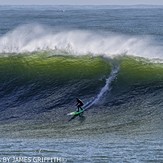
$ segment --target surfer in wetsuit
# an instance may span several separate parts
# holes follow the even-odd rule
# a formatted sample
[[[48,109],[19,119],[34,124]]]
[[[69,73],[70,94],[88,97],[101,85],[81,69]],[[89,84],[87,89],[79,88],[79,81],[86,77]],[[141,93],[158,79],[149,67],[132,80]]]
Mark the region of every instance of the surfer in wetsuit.
[[[82,107],[84,105],[82,101],[78,98],[76,98],[77,102],[76,105],[78,109],[78,113],[80,110],[79,109],[83,110]]]

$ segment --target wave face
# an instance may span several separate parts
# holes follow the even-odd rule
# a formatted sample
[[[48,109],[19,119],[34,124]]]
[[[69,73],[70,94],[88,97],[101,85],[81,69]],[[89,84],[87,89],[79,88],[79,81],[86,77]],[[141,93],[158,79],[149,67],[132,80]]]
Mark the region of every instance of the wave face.
[[[25,54],[1,56],[0,61],[0,79],[1,91],[0,89],[1,120],[15,120],[32,118],[39,114],[50,111],[56,111],[62,108],[69,108],[73,106],[76,97],[80,97],[84,102],[86,108],[91,109],[98,107],[106,108],[106,110],[128,105],[126,109],[133,106],[133,99],[134,101],[134,106],[144,103],[150,107],[155,106],[161,109],[162,104],[161,99],[163,87],[163,67],[162,63],[154,63],[146,59],[124,56],[115,57],[110,59],[102,56],[94,56],[90,55],[80,56],[76,56],[61,52],[61,54],[52,52],[44,52],[40,53],[39,52],[31,54]],[[144,110],[141,114],[145,114]],[[150,103],[149,100],[154,102]]]
[[[87,56],[83,57],[65,56],[48,56],[47,54],[43,53],[44,54],[28,55],[25,56],[23,55],[4,57],[0,57],[1,72],[0,70],[1,77],[0,82],[2,86],[1,89],[1,97],[4,97],[4,101],[9,98],[10,95],[16,101],[10,101],[15,105],[19,105],[19,103],[27,101],[30,99],[32,100],[34,97],[43,98],[47,97],[55,91],[64,91],[59,95],[61,99],[60,103],[61,105],[62,101],[67,96],[67,102],[69,101],[69,98],[74,98],[78,92],[83,92],[83,95],[86,95],[85,89],[89,88],[87,93],[94,91],[94,89],[98,90],[103,83],[103,79],[108,76],[111,70],[111,66],[108,61],[101,57],[93,57]],[[72,94],[69,92],[75,92],[69,97],[64,93]],[[80,87],[75,91],[76,86]],[[58,96],[56,93],[56,97]]]

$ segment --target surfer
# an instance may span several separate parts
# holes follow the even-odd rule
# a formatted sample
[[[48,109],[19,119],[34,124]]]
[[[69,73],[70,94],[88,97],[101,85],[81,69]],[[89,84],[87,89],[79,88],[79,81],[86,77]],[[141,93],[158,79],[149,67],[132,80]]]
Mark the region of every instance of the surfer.
[[[79,109],[83,110],[82,107],[84,105],[82,101],[78,98],[76,98],[77,102],[76,105],[78,109],[77,113],[78,112],[81,111]]]

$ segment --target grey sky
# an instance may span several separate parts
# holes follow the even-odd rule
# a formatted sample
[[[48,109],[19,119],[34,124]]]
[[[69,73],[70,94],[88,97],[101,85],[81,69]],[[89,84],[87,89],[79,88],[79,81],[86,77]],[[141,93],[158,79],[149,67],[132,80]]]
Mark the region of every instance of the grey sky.
[[[32,5],[67,5],[100,5],[126,5],[143,4],[162,5],[163,5],[163,0],[0,0],[0,5]]]

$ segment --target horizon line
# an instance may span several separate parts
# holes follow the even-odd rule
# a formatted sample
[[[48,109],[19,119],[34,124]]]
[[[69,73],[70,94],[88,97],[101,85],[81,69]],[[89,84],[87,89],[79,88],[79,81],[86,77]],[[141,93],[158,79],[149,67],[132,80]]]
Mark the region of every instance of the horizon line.
[[[160,4],[0,4],[0,6],[163,6],[163,4],[159,5]]]

